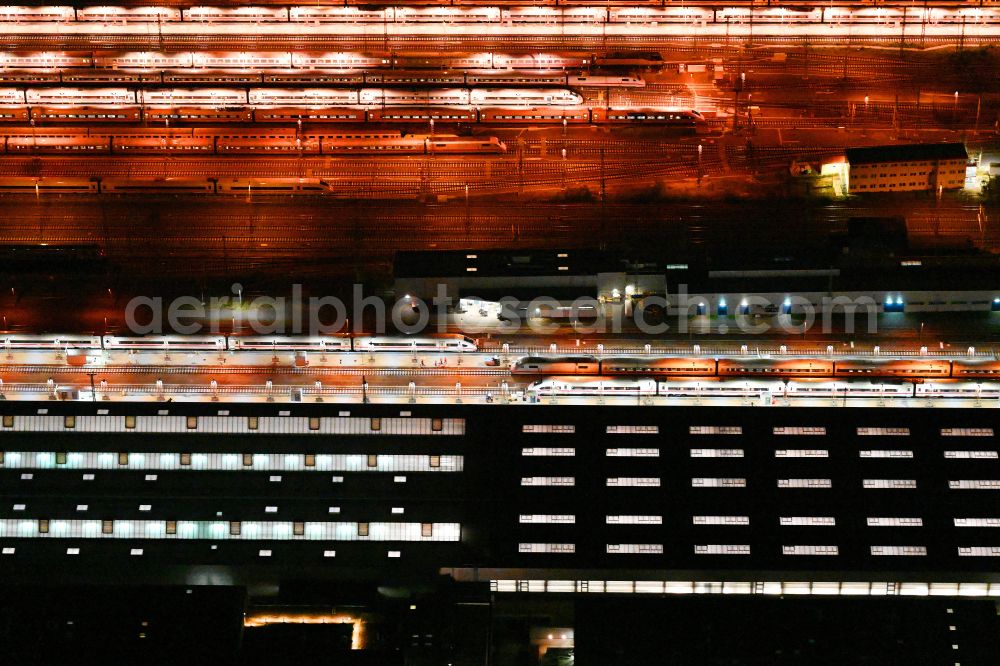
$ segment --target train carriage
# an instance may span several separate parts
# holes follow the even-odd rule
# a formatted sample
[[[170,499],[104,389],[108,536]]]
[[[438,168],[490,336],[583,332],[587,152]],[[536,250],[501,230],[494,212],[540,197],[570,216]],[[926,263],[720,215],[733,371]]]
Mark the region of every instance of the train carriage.
[[[55,87],[53,88],[27,88],[24,92],[25,102],[30,105],[63,104],[98,105],[109,104],[136,104],[136,91],[126,88],[77,88]]]
[[[53,69],[13,70],[0,69],[0,83],[30,83],[34,84],[43,83],[59,83],[65,74],[61,76],[60,71]]]
[[[239,336],[233,335],[228,337],[228,348],[233,351],[313,351],[317,352],[334,351],[350,351],[351,337],[344,335],[316,336],[312,337],[262,336]]]
[[[288,68],[293,66],[292,54],[288,52],[196,52],[191,55],[192,67],[220,69],[235,68]]]
[[[559,24],[563,23],[586,24],[601,24],[606,22],[608,17],[607,9],[600,7],[572,7],[566,8],[534,6],[504,8],[502,12],[502,23],[515,25],[522,24]]]
[[[247,90],[215,88],[198,88],[188,89],[172,88],[170,89],[159,89],[139,90],[138,95],[140,104],[161,105],[203,106],[220,107],[243,105],[247,103]]]
[[[217,183],[217,192],[221,194],[270,194],[274,195],[291,194],[310,194],[319,195],[328,191],[325,185],[319,178],[257,178],[240,178],[220,179]],[[275,349],[290,349],[295,348],[294,338],[289,338]],[[298,344],[305,346],[304,341]]]
[[[71,70],[61,73],[61,81],[68,84],[77,83],[158,83],[162,80],[160,73],[153,70],[130,70],[97,68],[99,69],[89,69]]]
[[[8,137],[6,141],[6,149],[8,153],[49,154],[105,154],[110,152],[110,137],[67,136],[61,137],[41,136],[43,137]]]
[[[236,123],[252,122],[254,114],[248,109],[241,107],[210,108],[191,106],[161,106],[145,106],[144,111],[145,119],[150,122],[166,122],[170,121],[183,122]]]
[[[216,139],[216,150],[218,154],[288,154],[292,155],[320,153],[320,143],[318,139],[285,137],[243,137],[221,136]]]
[[[834,375],[834,362],[817,359],[782,359],[778,360],[756,359],[719,359],[717,372],[720,377],[736,376],[751,377],[829,377]]]
[[[561,54],[548,53],[530,54],[506,54],[494,53],[490,67],[497,69],[529,69],[534,70],[582,68],[588,67],[591,63],[591,54],[575,54],[571,53]]]
[[[298,121],[309,122],[365,122],[366,115],[364,110],[355,108],[330,106],[331,107],[261,107],[253,110],[253,119],[257,122],[263,123],[280,122],[294,122]]]
[[[985,361],[981,360],[965,359],[957,359],[952,362],[951,377],[955,379],[1000,379],[1000,361],[992,360]]]
[[[582,104],[583,98],[576,92],[563,88],[526,88],[522,89],[508,88],[476,88],[469,91],[469,103],[476,106],[530,106],[574,106]]]
[[[427,152],[431,154],[501,154],[506,152],[506,145],[496,137],[448,137],[430,136],[425,138]]]
[[[378,23],[391,22],[394,17],[392,8],[369,9],[365,8],[344,6],[301,6],[289,8],[289,21],[297,23]]]
[[[112,139],[111,149],[112,153],[125,154],[212,154],[215,150],[213,138],[203,137],[151,137],[129,136],[127,137],[116,137]]]
[[[444,55],[436,53],[416,53],[394,56],[391,61],[394,69],[406,70],[431,69],[489,69],[494,67],[494,54],[485,52],[463,55]]]
[[[563,73],[540,70],[535,72],[519,70],[507,70],[503,71],[487,70],[474,70],[466,73],[465,78],[466,83],[471,86],[554,86],[563,86],[567,84],[567,75]]]
[[[391,86],[396,85],[410,86],[414,85],[463,86],[466,81],[466,76],[462,73],[437,72],[432,70],[414,71],[393,71],[365,73],[364,79],[366,83]]]
[[[31,119],[44,122],[69,122],[92,121],[122,123],[139,122],[141,117],[140,107],[131,105],[117,106],[61,105],[32,106],[30,110]]]
[[[441,334],[430,336],[398,337],[374,336],[355,336],[352,341],[352,347],[354,351],[417,351],[456,352],[472,352],[478,350],[475,341],[470,338],[457,334]]]
[[[183,20],[187,22],[228,23],[266,23],[287,22],[289,18],[288,9],[283,7],[254,7],[250,6],[232,7],[202,7],[191,7],[183,9]]]
[[[59,52],[44,52],[22,53],[0,52],[0,67],[9,68],[56,68],[79,67],[94,67],[94,60],[89,53]]]
[[[252,70],[207,70],[182,71],[170,71],[162,73],[162,82],[166,84],[188,84],[192,83],[199,84],[209,83],[216,84],[255,84],[263,82],[263,74]]]
[[[358,91],[349,89],[323,88],[288,89],[266,88],[251,88],[248,95],[249,103],[253,105],[298,106],[338,106],[358,104]]]
[[[137,52],[113,53],[99,53],[94,56],[92,64],[82,65],[81,66],[92,66],[104,68],[190,68],[193,63],[193,54],[189,52],[173,53],[164,53],[148,51],[141,51]]]
[[[94,6],[90,7],[82,7],[76,10],[76,20],[82,22],[119,23],[140,23],[177,22],[181,21],[181,10],[177,8],[165,7],[133,7],[111,6]]]
[[[474,111],[468,109],[444,107],[387,107],[371,109],[367,112],[369,122],[413,123],[411,122],[428,123],[432,120],[442,123],[476,123],[476,115]]]
[[[529,356],[520,358],[512,366],[510,371],[514,374],[544,374],[568,376],[575,375],[600,375],[600,364],[596,357],[582,355],[580,356]]]
[[[362,88],[359,93],[359,103],[364,106],[401,105],[427,106],[440,105],[463,106],[469,104],[470,98],[469,90],[462,88],[442,88],[422,90],[418,89],[368,88]]]
[[[75,21],[74,8],[69,6],[12,6],[0,6],[0,22],[5,23],[63,22]]]
[[[23,106],[0,106],[0,122],[29,122],[29,112],[28,108],[22,105]]]
[[[533,107],[524,108],[487,107],[480,110],[479,118],[481,123],[517,123],[546,124],[586,124],[591,122],[591,110],[586,108]]]
[[[635,357],[611,357],[600,361],[600,373],[606,375],[633,375],[640,374],[644,375],[699,376],[713,376],[717,374],[717,365],[715,360],[698,358],[677,358],[671,357],[657,358]]]
[[[23,104],[25,101],[24,91],[18,88],[0,88],[0,104],[5,105],[12,105]]]
[[[390,65],[392,61],[388,56],[370,55],[352,52],[328,52],[322,53],[294,52],[289,56],[292,68],[303,69],[331,68],[338,69],[361,69],[385,67]]]
[[[459,8],[447,6],[430,6],[428,7],[395,7],[394,12],[394,23],[470,23],[474,24],[489,23],[499,23],[501,15],[498,7],[479,7]]]
[[[835,361],[834,373],[835,377],[861,377],[870,376],[912,378],[932,378],[937,377],[946,378],[951,375],[951,365],[949,361],[943,360],[890,360],[868,359],[853,359]]]
[[[293,70],[287,71],[275,70],[263,72],[262,79],[264,83],[300,84],[327,84],[350,85],[362,85],[368,80],[363,72],[354,70]]]
[[[168,352],[172,350],[195,351],[222,351],[226,349],[226,339],[222,336],[195,335],[157,336],[123,336],[105,335],[102,340],[104,349],[111,351],[124,350],[151,350]]]

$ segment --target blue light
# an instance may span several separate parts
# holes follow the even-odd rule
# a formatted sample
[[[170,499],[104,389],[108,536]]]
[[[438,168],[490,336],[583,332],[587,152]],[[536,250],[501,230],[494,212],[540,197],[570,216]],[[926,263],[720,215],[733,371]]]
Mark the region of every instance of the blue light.
[[[903,300],[901,296],[897,296],[896,300],[896,304],[898,305],[902,305],[903,304]]]

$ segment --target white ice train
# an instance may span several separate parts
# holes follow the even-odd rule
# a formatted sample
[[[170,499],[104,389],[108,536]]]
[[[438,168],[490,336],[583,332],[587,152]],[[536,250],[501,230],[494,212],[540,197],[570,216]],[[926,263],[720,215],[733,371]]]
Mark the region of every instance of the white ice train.
[[[588,378],[570,376],[566,377],[551,377],[531,383],[526,390],[530,396],[647,396],[694,398],[727,397],[762,398],[768,401],[787,398],[844,399],[867,398],[872,399],[938,398],[957,399],[1000,399],[1000,384],[953,381],[942,381],[934,383],[850,381],[796,381],[679,379],[667,381],[647,379]]]
[[[179,336],[121,336],[107,335],[90,339],[89,348],[124,351],[132,350],[139,351],[274,351],[296,352],[337,351],[370,351],[475,352],[478,348],[476,340],[457,334],[442,334],[422,336],[368,336],[364,335],[296,336],[220,336],[201,335]],[[12,349],[63,349],[66,337],[23,336],[9,338]]]
[[[992,4],[991,0],[972,2],[966,7],[952,0],[941,3],[953,6],[856,6],[876,4],[854,2],[852,6],[818,6],[829,4],[806,0],[795,6],[672,6],[665,0],[613,0],[603,3],[582,0],[576,4],[624,6],[572,6],[575,0],[544,0],[525,7],[499,7],[514,3],[507,0],[492,3],[488,0],[456,0],[437,6],[411,7],[376,7],[358,0],[352,0],[337,6],[248,7],[136,7],[102,6],[75,8],[68,6],[7,6],[0,10],[0,23],[78,22],[112,24],[135,23],[224,23],[247,24],[270,23],[424,23],[467,24],[687,24],[752,23],[763,24],[831,24],[996,23],[998,14],[991,7],[975,6]]]

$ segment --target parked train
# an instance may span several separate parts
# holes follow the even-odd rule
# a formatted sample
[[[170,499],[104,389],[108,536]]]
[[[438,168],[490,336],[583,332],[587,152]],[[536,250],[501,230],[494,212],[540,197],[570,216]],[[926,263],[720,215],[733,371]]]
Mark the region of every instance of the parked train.
[[[787,379],[792,378],[881,378],[920,381],[938,379],[1000,379],[1000,361],[985,361],[969,359],[877,359],[855,358],[840,360],[813,358],[751,359],[729,358],[625,357],[598,358],[591,356],[541,357],[523,357],[511,366],[512,373],[528,375],[680,377],[729,378],[737,377]]]
[[[164,130],[137,128],[133,132],[126,129],[71,128],[66,130],[36,129],[23,128],[18,130],[0,129],[0,148],[7,154],[184,154],[208,155],[247,154],[291,155],[312,154],[337,155],[408,154],[504,154],[507,146],[495,137],[461,137],[446,134],[426,135],[401,134],[397,132],[373,132],[311,129],[300,133],[294,129],[266,131],[261,129],[209,129],[205,128]]]
[[[394,70],[372,71],[356,70],[204,69],[199,68],[162,70],[99,68],[37,69],[0,69],[0,84],[105,84],[166,84],[214,84],[231,85],[272,84],[313,85],[442,86],[465,87],[490,86],[571,86],[575,88],[604,87],[639,88],[646,86],[643,78],[630,75],[588,75],[560,70],[515,70],[507,71],[485,70],[446,70],[439,71],[417,70]]]
[[[223,107],[246,105],[257,106],[358,106],[373,107],[409,105],[443,106],[575,106],[583,103],[580,93],[564,88],[438,88],[416,89],[381,88],[305,88],[291,89],[269,88],[205,88],[181,89],[28,87],[24,88],[0,88],[0,105],[141,105],[181,105]]]
[[[748,7],[730,5],[748,4],[746,0],[717,7],[693,7],[671,0],[616,0],[609,2],[590,0],[543,0],[530,6],[510,7],[501,5],[527,4],[522,0],[452,0],[425,7],[378,7],[356,0],[333,6],[213,7],[110,7],[106,6],[75,8],[66,6],[21,7],[7,6],[0,13],[0,23],[72,22],[114,24],[131,23],[294,23],[303,24],[336,23],[344,24],[387,23],[531,24],[676,23],[738,23],[752,20],[756,23],[838,23],[861,24],[929,21],[935,23],[996,22],[996,16],[990,11],[969,12],[963,8],[885,7],[874,0],[830,7],[817,0],[805,0],[787,8],[777,1]],[[996,4],[990,0],[967,3],[974,7]],[[424,0],[416,4],[431,4],[431,0]]]
[[[409,337],[399,336],[373,336],[361,334],[351,335],[337,335],[306,337],[217,335],[165,336],[116,336],[58,335],[50,336],[28,335],[0,335],[0,349],[7,351],[23,350],[34,351],[69,351],[98,353],[103,350],[125,352],[158,351],[203,351],[208,352],[231,351],[338,352],[354,351],[359,352],[377,351],[410,352],[475,352],[478,348],[476,340],[457,334],[436,334]]]
[[[0,106],[0,123],[75,123],[86,122],[109,123],[287,123],[428,123],[432,120],[437,123],[496,124],[516,125],[531,124],[661,125],[698,130],[706,130],[706,119],[700,111],[676,108],[656,109],[619,109],[596,107],[531,107],[521,108],[499,107],[468,108],[444,107],[391,107],[364,109],[353,107],[266,107],[144,106],[20,106]],[[35,136],[41,135],[43,128],[37,126]],[[23,129],[24,134],[31,136],[32,132]]]
[[[107,70],[136,68],[141,69],[225,69],[233,68],[326,70],[331,69],[352,71],[375,70],[497,70],[508,72],[515,70],[559,70],[597,68],[643,67],[650,68],[664,65],[662,55],[654,52],[634,52],[599,54],[585,52],[535,53],[515,54],[495,52],[481,52],[473,53],[409,52],[405,54],[385,53],[282,51],[252,52],[164,52],[142,51],[125,52],[83,51],[54,51],[50,52],[0,52],[0,68],[95,68]]]
[[[719,379],[658,381],[654,379],[636,379],[561,377],[552,377],[531,383],[525,391],[531,397],[554,396],[642,397],[647,396],[695,398],[729,398],[762,399],[768,402],[778,399],[795,398],[844,400],[861,398],[885,400],[919,398],[933,399],[994,400],[1000,399],[1000,384],[983,384],[950,380],[937,383],[878,383],[867,381],[805,381],[771,382],[756,380],[746,381]]]

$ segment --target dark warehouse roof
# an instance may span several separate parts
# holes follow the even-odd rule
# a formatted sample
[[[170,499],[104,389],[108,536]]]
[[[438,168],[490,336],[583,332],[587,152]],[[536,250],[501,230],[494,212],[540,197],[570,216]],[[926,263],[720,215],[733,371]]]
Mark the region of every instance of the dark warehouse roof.
[[[936,144],[912,144],[879,146],[859,148],[850,148],[846,150],[847,161],[851,164],[864,164],[890,162],[954,159],[967,159],[967,152],[963,143],[938,143]]]

